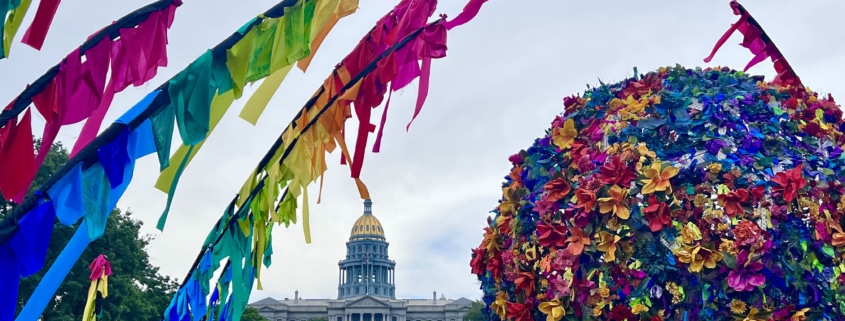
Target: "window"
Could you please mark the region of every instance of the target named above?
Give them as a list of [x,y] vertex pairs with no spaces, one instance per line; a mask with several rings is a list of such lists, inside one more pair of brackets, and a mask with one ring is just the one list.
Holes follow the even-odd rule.
[[342,316],[338,316],[337,319],[337,321],[343,321],[343,317]]
[[398,321],[396,316],[392,316],[391,319],[391,321]]

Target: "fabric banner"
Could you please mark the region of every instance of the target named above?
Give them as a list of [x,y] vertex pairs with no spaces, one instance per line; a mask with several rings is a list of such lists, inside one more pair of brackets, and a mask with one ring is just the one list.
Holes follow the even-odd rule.
[[[4,177],[0,182],[0,191],[4,197],[18,203],[22,201],[44,159],[49,151],[61,127],[85,121],[81,132],[71,150],[70,157],[74,156],[97,136],[104,118],[111,105],[114,94],[123,90],[130,85],[137,86],[145,84],[157,74],[157,68],[167,66],[167,32],[173,22],[176,8],[182,3],[178,1],[167,1],[150,5],[121,19],[116,23],[92,35],[87,42],[67,55],[63,61],[31,85],[8,105],[0,115],[0,127],[8,128],[7,123],[15,122],[18,114],[27,110],[21,121],[32,122],[28,116],[31,102],[46,121],[41,146],[37,152],[31,146],[12,149],[8,146],[3,146],[0,156],[1,171],[16,171],[20,167],[28,170]],[[0,140],[12,135],[22,140],[32,136],[31,124],[22,124],[4,133],[0,128]]]

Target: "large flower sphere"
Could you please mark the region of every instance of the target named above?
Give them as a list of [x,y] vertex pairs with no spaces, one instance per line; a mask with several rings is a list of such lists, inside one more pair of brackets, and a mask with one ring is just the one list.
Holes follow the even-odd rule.
[[546,135],[510,158],[513,166],[503,185],[503,195],[481,243],[472,256],[472,271],[480,278],[489,317],[494,320],[744,320],[845,320],[845,188],[841,182],[845,176],[845,123],[838,105],[829,96],[823,97],[803,87],[781,87],[754,76],[727,69],[688,69],[678,66],[632,77],[620,83],[590,89],[582,96],[564,98],[565,113],[554,120]]

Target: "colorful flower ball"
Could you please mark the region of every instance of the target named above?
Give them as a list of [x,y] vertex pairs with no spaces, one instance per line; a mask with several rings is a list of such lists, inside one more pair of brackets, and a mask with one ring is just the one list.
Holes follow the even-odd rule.
[[691,69],[679,66],[663,68],[619,83],[590,88],[584,95],[564,98],[564,114],[553,119],[550,129],[530,147],[510,157],[513,166],[503,185],[503,195],[489,220],[480,246],[472,251],[471,269],[480,279],[489,320],[541,321],[580,320],[845,320],[845,187],[842,183],[845,178],[845,122],[840,108],[830,95],[823,96],[802,86],[784,87],[754,76],[725,68]]

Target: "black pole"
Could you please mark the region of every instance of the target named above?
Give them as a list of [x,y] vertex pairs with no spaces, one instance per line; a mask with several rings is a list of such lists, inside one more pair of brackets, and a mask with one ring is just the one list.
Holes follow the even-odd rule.
[[[310,127],[314,125],[323,113],[347,90],[353,86],[364,77],[373,71],[379,62],[392,52],[402,48],[419,35],[426,28],[423,27],[416,30],[389,48],[383,53],[376,58],[354,77],[323,106],[315,117],[303,127],[303,132],[307,131]],[[180,287],[184,287],[199,264],[206,250],[215,246],[222,238],[225,233],[238,217],[233,215],[227,222],[213,243],[209,246],[204,248],[200,251]],[[280,135],[277,141],[260,162],[258,168],[262,168],[273,154],[281,143],[282,136]],[[267,176],[265,175],[251,191],[246,200],[254,198],[263,187]],[[286,149],[279,161],[280,163],[285,160],[298,140],[294,139]],[[316,95],[306,103],[304,110],[309,110],[316,103],[316,99],[320,95]],[[287,188],[280,193],[282,195],[279,204],[289,195],[289,189]],[[289,122],[294,125],[296,120],[301,114],[302,110]],[[325,87],[322,85],[318,91],[321,93],[325,91]],[[221,217],[215,225],[215,227],[219,226],[223,218]],[[441,23],[443,20],[438,20],[431,24]],[[238,196],[232,202],[234,203]],[[278,211],[278,204],[276,208]]]
[[[114,23],[102,29],[93,35],[79,47],[79,54],[83,56],[86,51],[92,48],[105,38],[115,39],[120,36],[120,29],[137,26],[141,22],[145,21],[152,12],[165,9],[172,3],[180,7],[182,3],[181,0],[159,0],[136,10],[119,19]],[[32,102],[32,97],[41,93],[58,73],[60,63],[49,69],[15,98],[11,109],[0,112],[0,128],[4,127],[10,119],[15,118],[29,106]]]
[[[86,167],[97,161],[97,150],[115,139],[127,127],[131,130],[136,128],[151,115],[170,104],[170,100],[168,92],[168,81],[157,88],[160,92],[147,108],[127,124],[114,123],[87,145],[47,180],[38,190],[43,191],[49,190],[56,182],[78,164],[82,163]],[[25,198],[23,202],[14,208],[0,223],[0,244],[5,243],[17,230],[18,221],[23,217],[37,204],[38,198],[33,194]],[[239,41],[244,36],[236,32],[211,49],[214,55],[225,55],[226,51]],[[283,0],[265,12],[264,17],[281,17],[284,13],[284,9],[295,4],[298,0]],[[261,22],[257,19],[245,29],[250,30]]]

